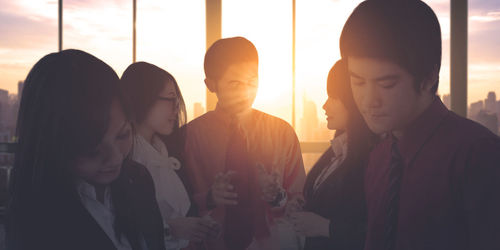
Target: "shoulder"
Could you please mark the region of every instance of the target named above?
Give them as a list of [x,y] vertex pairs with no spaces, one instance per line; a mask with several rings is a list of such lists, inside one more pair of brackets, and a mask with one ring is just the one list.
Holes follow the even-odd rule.
[[329,147],[320,157],[313,166],[310,173],[311,174],[319,169],[321,169],[330,163],[331,159],[333,156],[333,151],[331,147]]
[[122,192],[126,192],[130,191],[135,193],[136,191],[151,192],[152,188],[154,193],[154,183],[151,175],[145,166],[131,159],[126,159],[123,164],[120,175],[113,183],[112,185],[115,190],[121,190]]
[[292,129],[292,128],[289,123],[284,120],[280,118],[267,113],[261,111],[256,109],[253,109],[252,111],[252,115],[256,121],[257,120],[267,123],[272,123],[282,127],[286,127],[287,128]]
[[151,176],[145,166],[131,159],[128,159],[124,161],[121,172],[121,176],[119,177],[131,178],[135,178],[133,179],[140,178],[147,178]]
[[[453,159],[453,167],[459,175],[464,174],[469,177],[471,173],[467,171],[472,171],[477,174],[481,172],[485,175],[494,176],[493,172],[500,170],[499,166],[500,158],[500,137],[496,135],[483,126],[476,122],[462,117],[450,111],[441,125],[435,133],[432,142],[444,149],[449,153],[450,159]],[[463,172],[465,169],[466,173]]]
[[196,130],[201,128],[205,127],[207,123],[212,122],[215,117],[215,112],[213,111],[208,111],[208,112],[196,118],[189,122],[186,126],[188,131]]
[[275,132],[282,133],[286,135],[292,135],[296,138],[296,134],[295,131],[291,125],[286,121],[285,120],[280,118],[263,112],[255,109],[253,109],[253,114],[252,112],[253,119],[257,126],[265,127],[271,129]]
[[210,111],[194,119],[185,125],[184,134],[186,143],[190,143],[190,141],[195,140],[199,140],[198,136],[199,138],[213,133],[218,130],[217,121],[217,115],[214,111]]
[[438,134],[442,135],[446,135],[453,139],[457,144],[455,144],[463,148],[476,147],[485,144],[498,144],[500,140],[500,137],[491,132],[490,130],[478,123],[469,119],[464,118],[450,111],[449,115],[445,119],[443,123]]

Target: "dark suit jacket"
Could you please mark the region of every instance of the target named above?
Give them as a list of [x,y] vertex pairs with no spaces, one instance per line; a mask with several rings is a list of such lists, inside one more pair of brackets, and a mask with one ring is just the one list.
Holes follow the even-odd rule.
[[[6,228],[6,237],[7,249],[22,250],[40,249],[61,250],[85,250],[116,249],[114,245],[92,216],[82,204],[75,190],[54,190],[57,194],[53,193],[44,197],[35,197],[17,207],[17,211],[9,211]],[[165,249],[164,243],[162,219],[156,202],[152,179],[145,167],[129,160],[122,168],[120,176],[112,184],[111,189],[116,215],[116,221],[134,249],[140,249],[140,241],[143,239],[150,250],[160,250]]]
[[330,147],[320,158],[310,171],[306,179],[304,190],[304,194],[306,201],[305,210],[315,213],[330,220],[333,227],[333,234],[328,237],[306,237],[305,249],[309,250],[330,249],[341,250],[339,249],[352,250],[363,249],[364,244],[366,221],[366,210],[363,185],[364,167],[365,164],[359,164],[355,165],[348,162],[343,163],[320,185],[316,191],[313,190],[314,183],[323,169],[329,166],[333,153]]

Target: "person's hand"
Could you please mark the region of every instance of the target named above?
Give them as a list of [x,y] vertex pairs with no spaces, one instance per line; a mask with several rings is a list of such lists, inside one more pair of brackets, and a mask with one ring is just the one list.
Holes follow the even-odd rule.
[[214,225],[214,222],[210,220],[205,218],[191,217],[181,217],[169,220],[167,223],[170,228],[172,236],[178,239],[183,239],[196,242],[200,242],[209,238],[215,238],[218,233],[217,225]]
[[299,234],[303,235],[307,237],[316,237],[320,236],[329,237],[329,226],[330,222],[329,220],[311,212],[294,212],[289,215],[290,221],[294,227],[295,231]]
[[238,205],[237,200],[236,200],[238,196],[236,192],[234,192],[234,186],[230,184],[231,177],[236,173],[233,171],[229,171],[226,173],[219,173],[215,176],[215,180],[211,188],[211,199],[215,206],[230,205]]
[[258,172],[258,179],[259,185],[261,189],[262,195],[263,200],[269,203],[274,201],[279,193],[284,191],[280,183],[279,179],[280,175],[277,171],[268,171],[261,163],[257,164]]
[[305,204],[304,198],[302,196],[298,196],[289,200],[286,205],[285,210],[285,214],[288,215],[295,212],[302,212]]

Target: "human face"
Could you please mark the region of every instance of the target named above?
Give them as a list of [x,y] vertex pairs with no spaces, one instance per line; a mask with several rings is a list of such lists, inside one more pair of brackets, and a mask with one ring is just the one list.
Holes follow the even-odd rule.
[[150,128],[155,133],[163,135],[168,135],[172,133],[174,127],[178,117],[179,105],[179,99],[175,88],[174,83],[169,81],[165,85],[162,91],[158,95],[156,102],[152,106],[148,113],[146,118],[140,126],[146,126]]
[[111,103],[110,111],[110,115],[108,127],[102,140],[96,148],[89,152],[78,157],[75,162],[74,169],[75,175],[89,183],[95,185],[105,185],[109,184],[119,176],[122,165],[125,158],[128,154],[132,145],[132,131],[130,123],[125,118],[122,108],[116,99]]
[[420,92],[417,92],[414,86],[414,77],[406,70],[400,66],[392,62],[380,59],[361,57],[348,57],[348,64],[351,80],[351,87],[356,104],[368,126],[374,133],[381,134],[387,132],[401,132],[419,115],[430,105],[433,96],[430,92],[430,88],[426,87],[422,87]]
[[345,130],[347,126],[348,115],[345,107],[342,102],[338,99],[336,98],[329,97],[326,101],[323,106],[325,113],[327,121],[327,125],[328,129],[333,130]]
[[253,103],[255,99],[258,87],[258,66],[257,62],[242,62],[244,63],[239,63],[229,66],[221,78],[217,82],[216,94],[218,99],[218,104],[223,110],[232,115],[244,113],[252,108]]

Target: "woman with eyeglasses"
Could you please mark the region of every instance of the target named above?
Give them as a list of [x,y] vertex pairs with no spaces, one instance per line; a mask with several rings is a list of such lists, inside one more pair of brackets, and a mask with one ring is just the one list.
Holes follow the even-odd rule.
[[144,62],[137,62],[129,66],[122,75],[121,86],[130,104],[133,115],[133,121],[136,132],[132,159],[146,166],[153,178],[155,185],[156,196],[164,224],[166,245],[167,249],[179,249],[187,247],[190,241],[199,242],[215,235],[217,226],[211,219],[194,217],[198,214],[190,199],[190,190],[182,166],[182,158],[181,153],[184,145],[183,140],[183,131],[181,127],[186,121],[186,114],[185,105],[178,85],[174,77],[166,71],[152,64]]

